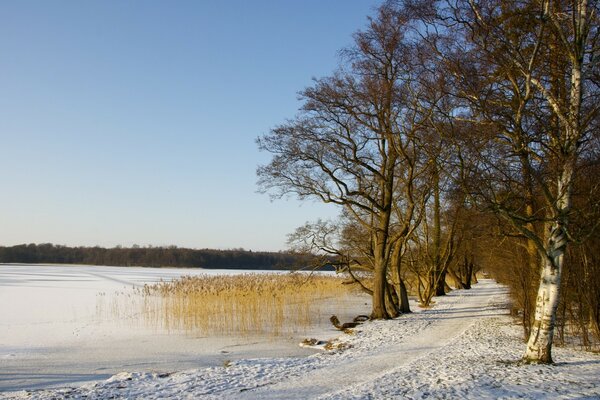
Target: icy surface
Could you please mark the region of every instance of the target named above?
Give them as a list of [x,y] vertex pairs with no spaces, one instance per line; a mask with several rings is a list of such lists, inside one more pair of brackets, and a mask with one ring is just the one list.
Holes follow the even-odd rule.
[[503,288],[489,280],[483,280],[470,291],[456,291],[438,300],[434,308],[403,316],[395,320],[365,323],[352,334],[340,336],[336,344],[345,349],[328,351],[301,358],[257,358],[234,361],[223,366],[194,369],[167,374],[153,373],[123,372],[101,382],[59,389],[3,393],[9,399],[44,399],[49,398],[98,399],[126,398],[131,399],[213,399],[232,398],[249,399],[287,398],[355,399],[404,398],[408,399],[447,398],[497,399],[530,398],[539,399],[600,398],[600,356],[573,349],[555,348],[556,366],[521,365],[517,361],[524,350],[519,328],[505,312],[507,297]]

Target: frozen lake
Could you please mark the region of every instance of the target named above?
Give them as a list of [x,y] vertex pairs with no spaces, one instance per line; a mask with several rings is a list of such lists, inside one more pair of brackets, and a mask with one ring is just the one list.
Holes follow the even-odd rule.
[[[163,280],[167,281],[185,275],[250,273],[259,271],[124,267],[53,265],[26,265],[0,264],[0,380],[0,391],[30,389],[105,379],[121,371],[155,371],[170,372],[205,366],[221,365],[227,360],[257,357],[305,356],[315,351],[297,346],[299,341],[308,335],[280,337],[199,337],[180,332],[167,332],[158,327],[148,326],[135,308],[128,314],[120,310],[117,319],[109,310],[115,298],[133,295],[133,288]],[[332,309],[332,313],[351,316],[368,311],[365,298],[358,298],[344,310]],[[310,332],[310,336],[327,337],[337,335],[324,317],[319,326]]]

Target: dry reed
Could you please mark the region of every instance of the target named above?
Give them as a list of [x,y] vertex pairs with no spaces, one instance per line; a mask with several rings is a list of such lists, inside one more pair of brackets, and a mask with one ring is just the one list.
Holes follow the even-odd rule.
[[343,302],[351,293],[350,285],[342,285],[343,279],[332,276],[290,273],[288,274],[256,274],[183,277],[174,281],[147,285],[139,291],[144,297],[143,306],[146,320],[152,324],[170,330],[184,330],[191,333],[205,335],[244,335],[259,334],[280,335],[305,331],[316,323],[318,318],[322,318],[320,307],[338,301]]

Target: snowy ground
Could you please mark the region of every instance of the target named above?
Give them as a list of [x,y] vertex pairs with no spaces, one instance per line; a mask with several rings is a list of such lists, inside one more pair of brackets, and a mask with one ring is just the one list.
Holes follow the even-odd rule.
[[401,398],[413,399],[436,398],[459,398],[488,399],[537,398],[543,399],[572,398],[587,399],[600,398],[600,356],[572,349],[556,348],[554,355],[557,364],[552,366],[521,365],[517,362],[523,350],[519,329],[506,313],[506,294],[503,288],[488,280],[483,280],[470,291],[455,291],[438,301],[434,308],[388,321],[366,323],[350,335],[341,335],[336,343],[344,350],[325,351],[308,357],[292,358],[259,358],[233,361],[224,366],[158,373],[123,372],[104,381],[71,388],[17,392],[0,394],[9,399],[44,399],[48,398],[93,399],[127,398],[132,399],[215,399],[298,398],[342,399]]
[[[0,398],[3,392],[24,389],[38,389],[53,386],[77,385],[89,381],[104,380],[123,370],[143,372],[180,370],[223,365],[226,360],[260,357],[308,356],[319,350],[298,347],[304,333],[279,337],[251,336],[237,337],[199,337],[188,332],[167,331],[163,327],[149,325],[138,307],[123,307],[129,300],[134,288],[163,279],[167,281],[184,275],[211,274],[241,274],[250,271],[159,268],[115,267],[61,265],[20,265],[0,264]],[[353,299],[345,312],[345,303],[329,302],[324,305],[320,326],[314,327],[316,334],[336,335],[328,320],[332,312],[349,315],[357,310],[368,310],[364,300]]]

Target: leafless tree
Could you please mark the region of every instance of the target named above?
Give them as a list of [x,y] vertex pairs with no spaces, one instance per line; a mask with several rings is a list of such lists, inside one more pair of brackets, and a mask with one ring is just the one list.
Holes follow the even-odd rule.
[[392,1],[382,5],[366,30],[355,33],[355,45],[343,51],[344,63],[333,76],[316,80],[315,85],[300,93],[304,104],[299,116],[258,139],[259,147],[273,154],[272,162],[258,168],[259,186],[277,196],[293,193],[302,198],[315,198],[341,207],[345,213],[368,237],[368,256],[365,261],[372,272],[372,319],[385,319],[395,316],[388,279],[390,262],[401,236],[406,234],[406,229],[399,229],[394,209],[399,171],[404,171],[407,151],[414,146],[414,137],[426,120],[426,113],[417,105],[419,90],[414,78],[415,71],[412,57],[416,49],[415,36],[407,34],[416,19],[411,8],[397,7]]

